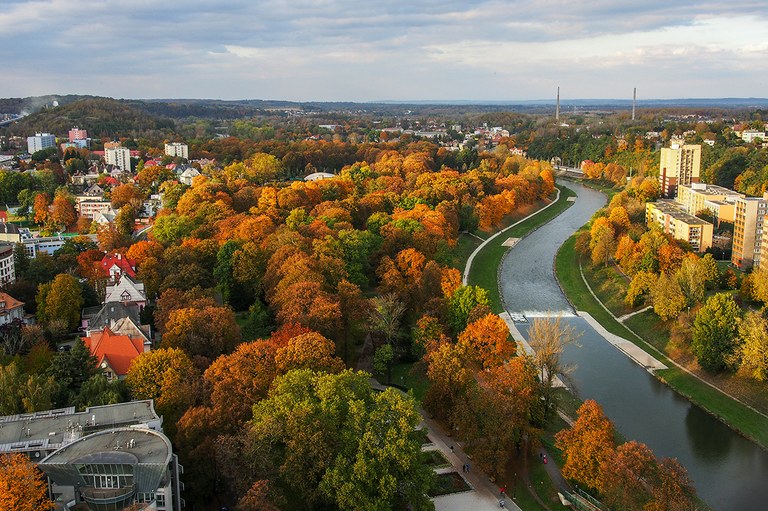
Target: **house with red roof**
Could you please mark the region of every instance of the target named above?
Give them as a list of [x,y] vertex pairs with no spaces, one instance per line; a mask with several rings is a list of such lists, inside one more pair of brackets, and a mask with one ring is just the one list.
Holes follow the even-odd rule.
[[15,299],[6,293],[0,292],[0,326],[10,323],[18,319],[19,320],[23,321],[24,315],[23,307],[24,303]]
[[125,274],[135,279],[136,277],[136,265],[135,261],[126,257],[125,255],[116,252],[106,254],[101,261],[100,266],[104,274],[117,281],[121,275]]
[[83,338],[83,342],[97,360],[99,369],[109,380],[125,378],[134,360],[146,351],[151,350],[149,345],[142,337],[130,337],[126,335],[116,334],[108,327],[98,332],[92,332],[90,336]]

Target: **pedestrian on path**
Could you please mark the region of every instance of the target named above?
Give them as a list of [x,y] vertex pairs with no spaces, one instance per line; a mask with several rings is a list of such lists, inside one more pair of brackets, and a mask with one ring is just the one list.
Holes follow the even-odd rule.
[[467,462],[466,465],[466,472],[469,473],[471,468],[469,462]]
[[452,445],[451,444],[450,449],[450,450],[453,455],[454,451],[454,446]]
[[499,502],[499,507],[501,508],[505,508],[506,503],[504,499],[501,499]]

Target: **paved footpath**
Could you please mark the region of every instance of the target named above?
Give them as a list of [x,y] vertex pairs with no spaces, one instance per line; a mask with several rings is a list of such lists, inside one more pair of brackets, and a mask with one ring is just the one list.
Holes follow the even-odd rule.
[[[499,509],[499,487],[491,481],[487,475],[477,468],[473,460],[467,457],[460,444],[446,434],[438,423],[428,418],[422,410],[423,421],[429,432],[429,438],[437,448],[441,450],[456,471],[464,477],[474,490],[456,494],[441,496],[434,499],[436,511],[454,511]],[[505,508],[516,511],[522,511],[511,498],[507,497],[505,501]],[[462,473],[462,466],[469,461],[470,467],[470,473]],[[453,452],[450,451],[453,445]]]

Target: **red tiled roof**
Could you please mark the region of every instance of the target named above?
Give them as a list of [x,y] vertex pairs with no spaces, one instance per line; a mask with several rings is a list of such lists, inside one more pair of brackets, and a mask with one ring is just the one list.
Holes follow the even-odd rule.
[[11,296],[6,293],[0,292],[0,302],[4,302],[4,306],[0,310],[6,310],[10,311],[24,305],[23,302],[17,300]]
[[133,278],[136,278],[135,268],[136,262],[119,253],[111,253],[104,256],[101,262],[101,267],[104,273],[108,275],[113,265],[116,265],[123,273],[127,274]]
[[105,328],[102,332],[95,332],[89,337],[83,338],[84,344],[97,359],[99,364],[106,359],[108,363],[118,376],[126,375],[134,359],[144,352],[144,347],[143,340],[139,338],[131,338],[125,335],[116,335],[109,328]]
[[0,221],[3,222],[7,222],[8,218],[7,212],[5,211],[0,211]]

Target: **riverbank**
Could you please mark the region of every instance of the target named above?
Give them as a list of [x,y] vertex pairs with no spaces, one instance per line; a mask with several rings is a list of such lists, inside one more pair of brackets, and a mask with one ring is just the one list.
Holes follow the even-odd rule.
[[579,257],[575,250],[575,234],[558,250],[555,266],[559,282],[563,291],[578,310],[588,311],[607,331],[631,341],[640,348],[670,368],[652,372],[656,377],[697,405],[764,449],[768,449],[768,417],[729,394],[697,376],[662,352],[633,330],[620,322],[602,303],[592,292],[588,282],[581,275]]

